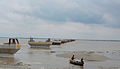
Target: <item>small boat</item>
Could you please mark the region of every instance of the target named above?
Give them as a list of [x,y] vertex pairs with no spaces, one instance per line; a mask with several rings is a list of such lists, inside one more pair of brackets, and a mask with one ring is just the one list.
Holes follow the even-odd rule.
[[4,45],[0,45],[0,54],[15,54],[19,49],[20,51],[20,45],[18,39],[14,38],[9,38],[9,42],[7,43],[2,44]]
[[55,40],[57,41],[52,41],[52,45],[61,45],[61,41]]
[[38,42],[33,40],[33,38],[29,38],[31,39],[28,41],[28,43],[31,47],[32,48],[49,48],[51,44],[52,46],[52,43],[51,42],[47,42],[39,41]]
[[74,55],[73,55],[70,60],[69,60],[71,64],[83,66],[84,64],[83,58],[80,59],[82,60],[78,60],[74,58]]
[[75,60],[70,60],[70,63],[76,65],[84,66],[84,62],[83,62],[80,60],[73,59]]

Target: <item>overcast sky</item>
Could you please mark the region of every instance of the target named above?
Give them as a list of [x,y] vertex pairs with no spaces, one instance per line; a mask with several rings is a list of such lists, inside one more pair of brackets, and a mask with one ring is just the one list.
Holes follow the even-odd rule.
[[68,38],[87,39],[114,39],[120,39],[120,0],[0,0],[0,36],[10,36],[19,37],[42,37],[61,38]]

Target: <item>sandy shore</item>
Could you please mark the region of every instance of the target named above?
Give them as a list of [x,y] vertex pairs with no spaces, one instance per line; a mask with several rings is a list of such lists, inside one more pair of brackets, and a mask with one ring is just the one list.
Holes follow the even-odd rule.
[[20,63],[12,64],[0,63],[0,69],[30,69],[29,66],[31,65],[27,64],[23,64],[22,62],[18,62]]
[[76,59],[81,59],[82,58],[86,61],[102,61],[110,59],[110,58],[107,57],[102,55],[95,54],[94,52],[80,51],[75,51],[71,52],[66,52],[62,54],[57,54],[56,56],[67,58],[69,58],[74,54]]

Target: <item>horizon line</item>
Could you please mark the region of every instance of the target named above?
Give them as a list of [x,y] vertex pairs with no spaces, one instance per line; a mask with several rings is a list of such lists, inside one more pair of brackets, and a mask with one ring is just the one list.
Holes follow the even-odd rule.
[[[120,39],[89,39],[83,38],[85,39],[81,38],[83,39],[77,38],[60,38],[48,37],[33,37],[31,38],[38,39],[45,39],[49,38],[54,39],[69,39],[82,40],[87,40],[100,41],[120,41]],[[0,36],[0,38],[15,38],[24,39],[28,39],[32,37],[15,37],[11,36],[13,37],[9,36]]]

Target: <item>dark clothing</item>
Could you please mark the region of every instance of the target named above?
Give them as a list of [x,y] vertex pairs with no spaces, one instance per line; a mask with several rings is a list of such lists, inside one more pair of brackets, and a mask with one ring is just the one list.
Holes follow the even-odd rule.
[[81,62],[83,65],[84,63],[83,58],[82,57]]
[[71,60],[74,60],[74,54],[71,58]]

